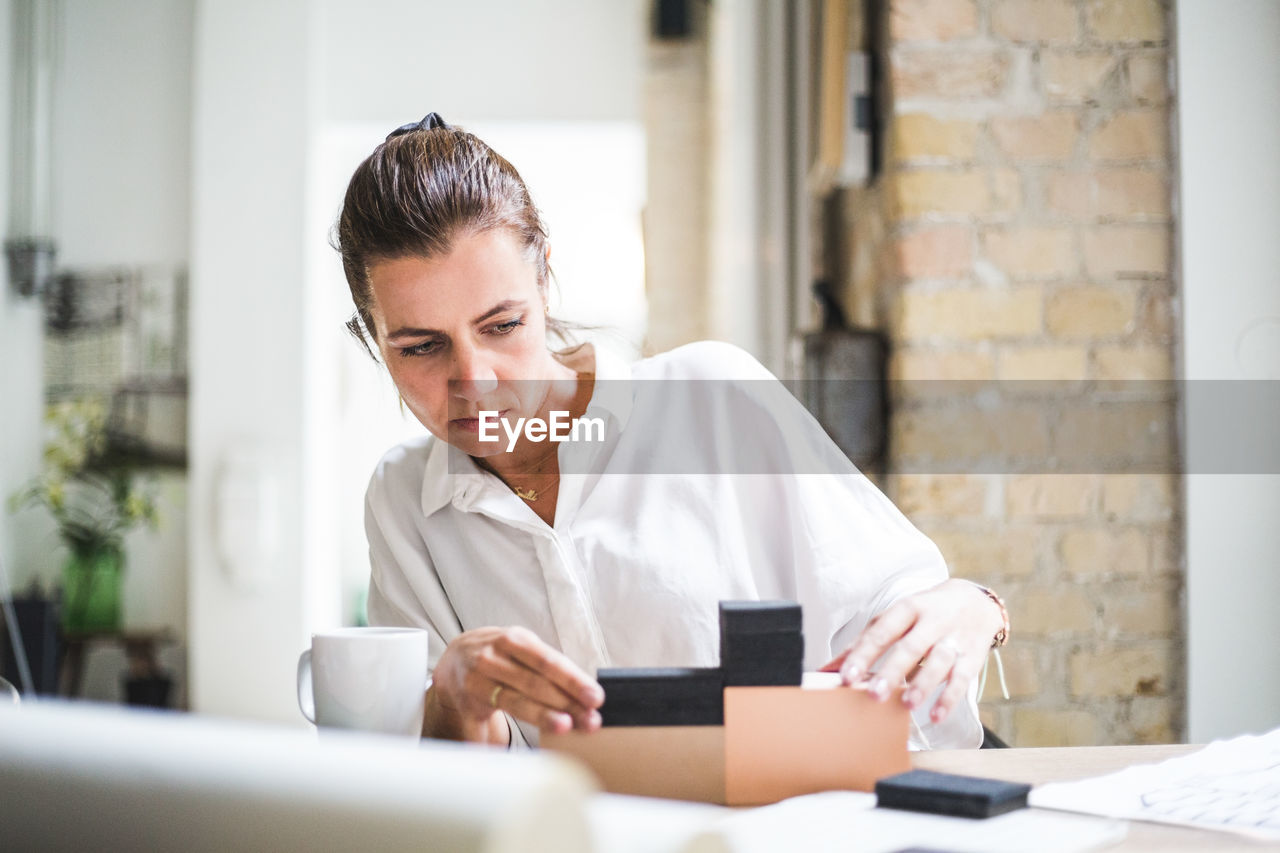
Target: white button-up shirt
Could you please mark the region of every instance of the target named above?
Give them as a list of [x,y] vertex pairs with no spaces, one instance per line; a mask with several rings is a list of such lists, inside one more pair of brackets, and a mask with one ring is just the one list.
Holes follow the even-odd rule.
[[[852,644],[871,618],[899,598],[935,585],[948,577],[940,551],[844,458],[810,414],[755,359],[736,347],[707,341],[627,365],[587,345],[575,357],[595,362],[596,386],[584,417],[605,420],[606,440],[563,442],[558,449],[561,475],[554,525],[548,526],[511,490],[457,449],[428,436],[399,445],[383,456],[368,487],[365,518],[372,566],[367,608],[371,625],[412,625],[428,629],[432,670],[448,642],[465,630],[488,626],[524,625],[591,674],[602,667],[715,666],[719,664],[719,600],[790,599],[802,604],[806,670],[816,669]],[[982,739],[973,686],[964,702],[940,726],[928,723],[929,702],[917,710],[912,745],[939,748],[976,747]],[[522,722],[513,742],[538,740],[536,728]]]

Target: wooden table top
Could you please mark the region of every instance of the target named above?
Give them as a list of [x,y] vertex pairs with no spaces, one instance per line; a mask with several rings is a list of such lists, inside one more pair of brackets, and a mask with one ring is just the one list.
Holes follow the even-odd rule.
[[[943,750],[913,753],[912,758],[914,767],[939,771],[1035,784],[1075,780],[1114,772],[1133,765],[1156,762],[1193,752],[1201,747],[1193,745],[1159,745],[1155,746],[1127,746],[999,749],[991,750]],[[1232,834],[1153,823],[1130,822],[1128,835],[1124,842],[1107,849],[1117,851],[1139,850],[1158,851],[1257,851],[1267,849],[1280,849],[1280,845],[1263,843]]]

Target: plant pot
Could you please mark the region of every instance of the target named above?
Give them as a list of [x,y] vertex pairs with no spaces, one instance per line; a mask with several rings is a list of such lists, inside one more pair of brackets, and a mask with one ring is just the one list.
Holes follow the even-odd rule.
[[74,550],[64,565],[63,586],[62,628],[66,634],[119,631],[122,624],[122,594],[124,555],[119,547],[104,546],[96,549]]

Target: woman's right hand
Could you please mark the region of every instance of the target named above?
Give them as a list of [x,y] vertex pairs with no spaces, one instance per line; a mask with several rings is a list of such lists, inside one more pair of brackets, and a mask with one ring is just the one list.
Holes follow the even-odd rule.
[[564,655],[541,640],[530,630],[518,627],[488,627],[460,633],[447,647],[433,672],[433,687],[440,705],[446,710],[461,717],[464,730],[484,726],[499,710],[535,725],[544,733],[562,733],[574,728],[592,732],[601,726],[599,709],[605,698],[599,684]]

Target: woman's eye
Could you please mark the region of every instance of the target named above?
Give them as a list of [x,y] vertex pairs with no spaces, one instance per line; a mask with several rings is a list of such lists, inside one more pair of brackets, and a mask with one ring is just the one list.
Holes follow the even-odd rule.
[[518,317],[510,321],[492,327],[492,331],[496,334],[503,335],[510,333],[523,324],[523,317]]
[[400,349],[400,354],[405,357],[429,355],[433,353],[437,350],[439,345],[437,341],[428,341],[417,345],[408,347],[404,347]]

